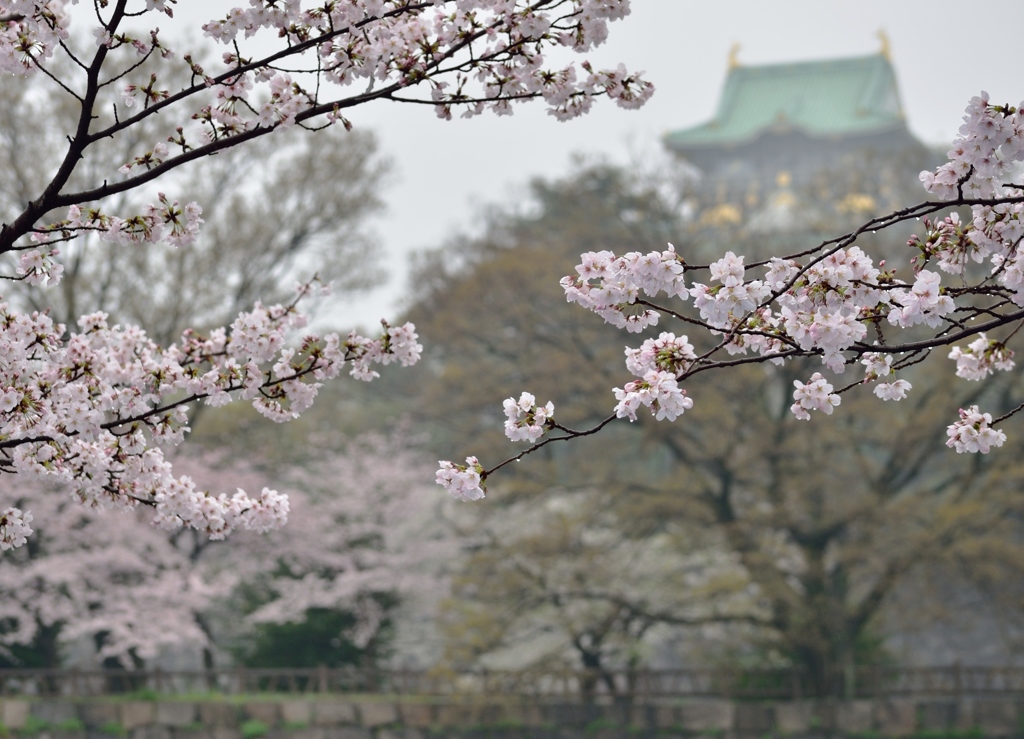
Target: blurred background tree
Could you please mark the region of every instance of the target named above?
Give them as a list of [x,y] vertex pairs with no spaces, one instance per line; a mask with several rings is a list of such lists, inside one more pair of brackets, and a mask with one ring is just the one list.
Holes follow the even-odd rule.
[[[163,244],[144,248],[114,244],[84,235],[63,248],[64,278],[56,290],[19,284],[4,295],[37,311],[48,307],[54,319],[69,325],[83,312],[106,311],[113,321],[142,326],[155,341],[165,345],[175,340],[185,326],[222,325],[257,300],[268,305],[292,298],[294,285],[317,274],[324,283],[332,282],[340,295],[373,287],[382,276],[366,223],[384,207],[379,195],[390,168],[371,133],[330,129],[316,133],[297,127],[219,153],[176,173],[171,184],[183,203],[193,199],[204,204],[204,224],[197,242],[184,249]],[[61,131],[73,129],[78,111],[62,96],[12,85],[0,90],[0,220],[8,221],[20,212],[29,193],[42,191],[44,173],[54,170],[62,155]],[[135,138],[100,144],[76,175],[84,182],[98,181],[88,165],[94,161],[130,162],[139,140],[156,140],[161,130],[155,117],[137,126]],[[114,212],[127,212],[153,193],[131,191],[111,205]],[[148,79],[147,67],[133,71],[133,78]],[[40,152],[49,153],[54,162],[37,161]]]

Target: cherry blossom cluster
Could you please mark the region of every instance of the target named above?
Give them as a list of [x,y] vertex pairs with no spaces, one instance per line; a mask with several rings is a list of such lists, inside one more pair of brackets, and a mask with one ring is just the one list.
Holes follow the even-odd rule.
[[33,533],[30,524],[33,519],[32,513],[24,513],[18,509],[9,507],[0,514],[0,551],[19,547],[25,543],[28,536]]
[[677,374],[688,369],[697,358],[693,346],[685,335],[678,337],[668,332],[662,332],[657,339],[648,339],[637,349],[626,348],[626,367],[633,375],[640,377],[652,370],[669,371]]
[[612,388],[617,402],[614,410],[617,418],[627,418],[631,421],[636,421],[636,412],[640,406],[648,407],[653,415],[659,420],[665,419],[673,421],[686,410],[692,408],[693,400],[686,396],[686,391],[679,387],[675,373],[655,370],[645,372],[641,378],[625,384],[623,388]]
[[613,392],[618,402],[615,407],[615,416],[635,421],[638,407],[648,407],[658,420],[667,419],[671,421],[693,406],[693,400],[677,385],[676,376],[685,371],[697,358],[693,348],[686,336],[676,337],[673,333],[663,332],[658,338],[645,341],[639,349],[625,348],[627,369],[638,379],[626,384],[623,388],[614,388]]
[[969,261],[982,264],[987,259],[991,266],[991,274],[997,283],[1011,291],[1010,300],[1019,306],[1024,306],[1024,265],[1017,248],[1024,234],[1024,223],[1021,219],[1024,209],[1024,190],[1011,187],[1004,188],[1003,196],[1017,201],[972,206],[972,220],[963,223],[955,212],[941,221],[933,223],[925,219],[925,238],[915,236],[907,243],[921,252],[914,262],[923,264],[935,258],[940,269],[954,275],[963,275]]
[[518,401],[513,398],[506,399],[503,405],[505,414],[507,418],[505,425],[505,434],[511,441],[524,441],[535,442],[543,435],[550,425],[554,410],[554,404],[549,402],[543,406],[537,406],[534,395],[523,391]]
[[61,253],[55,247],[48,250],[37,250],[25,251],[21,253],[16,271],[19,279],[23,279],[28,284],[46,286],[51,286],[59,283],[63,275],[63,265],[55,258]]
[[900,400],[906,397],[906,393],[912,388],[912,384],[902,378],[896,379],[896,370],[892,367],[894,357],[890,354],[881,355],[869,352],[862,357],[861,362],[866,368],[864,382],[877,381],[874,391],[875,395],[884,401],[893,400]]
[[968,408],[959,410],[960,420],[948,427],[947,432],[947,446],[955,449],[958,453],[969,452],[988,453],[992,447],[1000,447],[1006,440],[1005,433],[991,427],[993,420],[990,413],[981,413],[977,405],[973,405]]
[[947,357],[956,361],[956,376],[969,380],[980,381],[997,370],[1006,371],[1012,370],[1015,365],[1013,360],[1014,352],[1006,347],[1004,343],[988,339],[985,333],[981,333],[976,340],[969,343],[966,350],[955,345]]
[[825,380],[821,373],[814,373],[806,384],[795,379],[794,403],[790,409],[795,417],[801,420],[810,420],[810,410],[816,410],[830,415],[841,402],[840,396],[833,392],[833,386]]
[[632,310],[641,293],[653,298],[664,291],[668,297],[687,295],[682,278],[683,264],[670,243],[666,251],[643,254],[633,251],[619,258],[609,251],[585,253],[581,258],[581,264],[575,268],[579,276],[562,278],[561,284],[569,301],[577,303],[603,317],[606,322],[636,334],[651,325],[658,325],[659,313],[653,310]]
[[447,461],[440,461],[438,470],[436,474],[436,482],[447,490],[455,499],[468,502],[477,500],[485,497],[485,489],[483,485],[484,470],[475,456],[466,457],[466,465],[461,465]]
[[37,0],[9,0],[0,4],[0,14],[5,20],[0,26],[0,71],[16,75],[28,75],[38,70],[36,63],[50,59],[56,46],[68,38],[67,28],[69,19],[65,10],[66,0],[52,0],[41,2]]
[[1024,113],[1017,107],[990,105],[988,93],[982,92],[980,96],[972,98],[966,110],[963,124],[958,131],[960,135],[948,153],[950,161],[933,172],[922,172],[921,179],[926,189],[940,199],[952,200],[961,193],[980,198],[992,198],[1000,195],[1014,162],[1024,161]]
[[[177,200],[172,201],[163,193],[158,193],[157,203],[146,205],[139,214],[125,218],[107,215],[97,208],[83,209],[76,205],[70,206],[67,218],[37,231],[32,236],[40,240],[56,235],[68,240],[75,232],[90,231],[97,232],[103,240],[122,245],[165,242],[177,247],[186,246],[194,242],[203,223],[201,207],[194,201],[182,207]],[[38,273],[48,276],[52,285],[59,280],[60,272],[54,273],[52,266],[45,269],[40,265]],[[51,251],[48,256],[53,256],[55,252]]]
[[[503,116],[512,112],[512,103],[536,98],[545,101],[551,114],[562,121],[587,113],[598,96],[608,97],[627,110],[642,106],[653,94],[654,86],[623,66],[600,70],[586,64],[549,67],[545,51],[563,46],[582,54],[606,41],[609,23],[629,14],[629,0],[465,0],[411,4],[403,0],[362,0],[314,5],[253,0],[202,26],[207,37],[229,48],[219,69],[203,69],[189,54],[183,57],[194,78],[204,83],[186,91],[197,103],[190,111],[191,122],[166,139],[181,148],[183,154],[196,147],[211,146],[241,134],[286,127],[318,115],[350,126],[343,112],[352,105],[377,98],[432,104],[440,117],[450,119],[455,109],[468,118],[489,110]],[[147,85],[124,84],[121,94],[129,121],[139,107],[151,109],[177,105],[182,96],[161,88],[155,75]],[[241,53],[248,39],[261,35],[284,39],[289,72],[281,71],[280,57],[260,63]],[[151,43],[102,29],[96,41],[113,49],[129,45],[146,56],[157,50],[167,57],[171,53],[154,38]],[[155,147],[134,162],[148,164],[162,158]],[[149,2],[141,13],[160,12],[159,6]],[[418,85],[428,89],[427,94],[413,94]]]
[[371,381],[380,375],[370,367],[377,362],[386,365],[396,360],[403,366],[411,366],[419,360],[423,347],[418,343],[414,325],[408,322],[401,326],[392,327],[386,321],[382,321],[383,333],[379,339],[371,340],[353,333],[349,334],[344,346],[352,364],[350,376],[365,381]]
[[176,477],[160,446],[180,444],[188,428],[188,403],[202,401],[215,406],[230,402],[237,396],[250,401],[259,412],[277,422],[292,419],[310,406],[323,379],[336,376],[347,361],[353,364],[352,374],[367,380],[371,363],[414,363],[421,353],[413,326],[389,327],[378,338],[305,335],[297,346],[289,339],[307,320],[293,305],[265,307],[259,304],[236,319],[229,330],[217,329],[204,336],[188,330],[178,343],[161,350],[137,327],[108,326],[106,314],[90,314],[79,319],[79,331],[63,339],[65,328],[42,313],[21,313],[0,302],[0,470],[65,481],[83,505],[132,509],[141,503],[155,507],[155,523],[165,527],[190,526],[219,539],[237,527],[261,531],[284,524],[288,509],[287,499],[267,488],[255,498],[241,491],[229,497],[199,491],[188,477]]

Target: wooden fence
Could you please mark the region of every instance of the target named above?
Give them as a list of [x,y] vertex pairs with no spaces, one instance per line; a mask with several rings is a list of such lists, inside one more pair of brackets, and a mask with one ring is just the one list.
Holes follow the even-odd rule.
[[217,669],[200,671],[0,669],[0,696],[92,696],[134,694],[147,698],[163,695],[282,693],[286,694],[351,693],[433,696],[510,696],[559,699],[714,697],[749,699],[795,699],[827,695],[846,698],[869,698],[904,695],[1024,695],[1024,667],[967,667],[957,665],[943,668],[863,667],[833,676],[827,685],[813,684],[808,674],[796,669],[728,671],[724,670],[644,670],[591,672],[579,671],[480,671],[465,674],[442,671],[331,669]]

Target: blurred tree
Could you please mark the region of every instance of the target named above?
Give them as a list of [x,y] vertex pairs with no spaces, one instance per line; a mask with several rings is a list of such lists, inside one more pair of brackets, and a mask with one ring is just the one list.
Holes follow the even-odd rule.
[[[374,638],[364,644],[357,643],[346,636],[358,628],[357,617],[353,612],[320,608],[309,608],[298,622],[262,623],[257,625],[244,645],[240,645],[233,650],[238,663],[255,668],[308,668],[322,666],[333,668],[349,665],[369,666],[377,663],[389,642],[390,620],[384,619]],[[394,606],[391,602],[378,603],[385,613]]]
[[643,665],[651,656],[651,636],[666,636],[667,627],[690,627],[710,624],[757,625],[767,614],[747,589],[747,576],[726,550],[700,534],[699,528],[679,515],[655,533],[638,530],[633,519],[620,515],[621,504],[611,499],[622,491],[605,489],[592,491],[550,491],[543,501],[527,501],[504,506],[500,516],[489,517],[477,531],[481,545],[468,554],[446,606],[444,626],[448,641],[447,661],[462,668],[478,663],[494,668],[584,669],[588,673],[583,682],[584,693],[592,694],[599,684],[613,693],[624,687],[613,679],[611,671]]
[[[432,490],[430,463],[422,454],[411,450],[405,435],[397,431],[391,436],[365,435],[345,444],[343,453],[329,451],[342,445],[335,439],[317,461],[291,467],[282,475],[288,487],[301,492],[293,496],[288,529],[261,534],[240,533],[207,562],[211,571],[234,582],[227,612],[219,614],[231,651],[245,663],[254,666],[313,666],[317,664],[375,664],[387,658],[401,626],[419,632],[418,620],[434,618],[438,600],[446,589],[446,569],[459,544],[437,503],[448,509],[452,502],[437,499]],[[293,645],[304,640],[322,644],[326,650],[311,665],[302,661],[316,657],[310,646],[287,657]]]
[[0,657],[7,666],[55,668],[61,666],[71,643],[92,649],[96,664],[111,660],[132,668],[156,656],[165,647],[191,644],[199,648],[210,643],[199,616],[211,604],[214,594],[198,574],[188,535],[173,536],[152,527],[139,517],[105,515],[105,511],[85,508],[71,497],[38,483],[20,479],[12,485],[11,498],[35,513],[41,523],[25,546],[0,553]]
[[57,667],[64,663],[70,647],[91,648],[93,662],[138,667],[170,647],[185,652],[201,651],[209,667],[216,649],[229,649],[248,663],[270,666],[306,666],[282,660],[297,640],[339,645],[323,653],[321,661],[369,663],[387,656],[399,605],[429,618],[443,588],[445,563],[456,546],[434,510],[428,462],[409,450],[403,437],[366,437],[351,442],[342,452],[338,443],[322,449],[319,465],[282,468],[273,480],[259,470],[243,469],[215,453],[191,454],[176,461],[198,480],[215,483],[229,478],[256,489],[269,482],[281,483],[291,496],[291,529],[262,536],[246,532],[225,545],[187,528],[164,533],[139,518],[112,517],[29,481],[17,480],[14,499],[40,515],[36,531],[25,546],[0,553],[0,657],[7,665]]
[[[158,344],[172,343],[186,326],[207,327],[226,323],[257,299],[267,305],[292,299],[294,283],[308,279],[315,273],[342,293],[370,288],[381,278],[366,227],[367,219],[383,208],[379,193],[389,170],[371,133],[331,128],[316,135],[298,126],[221,152],[175,174],[174,188],[185,198],[203,202],[204,227],[196,242],[182,249],[168,245],[126,246],[85,234],[63,247],[64,278],[56,289],[20,284],[6,295],[34,310],[48,310],[54,319],[72,326],[80,313],[103,310],[116,322],[140,325]],[[5,85],[0,94],[0,221],[11,222],[32,193],[42,191],[47,174],[58,165],[65,149],[56,142],[62,131],[71,130],[80,111],[57,93]],[[130,161],[139,141],[158,140],[161,123],[156,115],[140,123],[132,137],[98,144],[74,177],[84,183],[98,180],[97,169],[110,161]],[[151,196],[151,192],[130,192],[117,197],[116,211],[132,210]],[[134,72],[132,76],[149,76],[145,68]]]

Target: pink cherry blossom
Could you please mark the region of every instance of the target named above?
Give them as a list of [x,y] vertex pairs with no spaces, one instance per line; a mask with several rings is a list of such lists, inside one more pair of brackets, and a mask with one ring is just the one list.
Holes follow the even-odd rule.
[[513,441],[524,441],[535,442],[543,435],[548,428],[554,412],[554,405],[550,402],[543,406],[538,406],[533,395],[524,391],[518,401],[513,398],[506,399],[503,405],[505,414],[507,418],[505,429],[506,436]]
[[833,386],[825,380],[821,373],[813,373],[807,385],[797,380],[793,383],[796,389],[793,394],[795,402],[791,407],[791,411],[799,420],[810,420],[809,410],[818,410],[830,416],[833,411],[841,402],[841,398],[833,392]]
[[486,496],[481,475],[482,469],[477,458],[471,456],[466,458],[466,465],[460,465],[447,461],[440,461],[438,470],[436,474],[436,482],[443,487],[457,500],[468,502],[478,500]]
[[981,413],[977,405],[973,405],[968,408],[960,410],[960,420],[947,428],[947,446],[955,449],[958,453],[969,452],[975,452],[988,453],[992,447],[1002,446],[1006,439],[1005,433],[991,427],[993,417],[988,413]]

